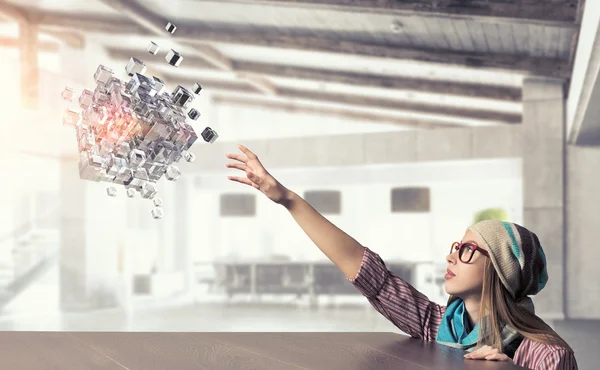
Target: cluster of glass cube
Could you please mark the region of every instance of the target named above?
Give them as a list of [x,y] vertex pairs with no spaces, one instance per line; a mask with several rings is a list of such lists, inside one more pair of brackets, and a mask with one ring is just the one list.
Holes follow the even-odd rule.
[[[75,127],[79,153],[79,174],[81,179],[98,182],[102,181],[110,183],[106,193],[110,196],[117,196],[117,191],[114,185],[124,185],[128,197],[134,197],[137,192],[144,198],[153,200],[152,215],[156,218],[162,217],[162,200],[156,197],[157,193],[155,184],[163,177],[175,182],[181,174],[177,164],[182,157],[190,163],[195,157],[189,150],[198,138],[194,128],[186,122],[187,117],[186,110],[193,101],[195,94],[181,86],[177,86],[172,94],[167,92],[165,83],[156,77],[148,77],[142,74],[146,71],[144,63],[132,57],[125,69],[131,78],[127,83],[115,77],[112,70],[100,64],[94,75],[96,86],[94,90],[84,89],[78,99],[81,112],[68,108],[63,115],[63,124]],[[202,136],[206,142],[214,142],[217,134],[207,127]],[[73,90],[67,87],[61,96],[69,102],[73,97]],[[197,110],[191,109],[191,117],[196,116]]]

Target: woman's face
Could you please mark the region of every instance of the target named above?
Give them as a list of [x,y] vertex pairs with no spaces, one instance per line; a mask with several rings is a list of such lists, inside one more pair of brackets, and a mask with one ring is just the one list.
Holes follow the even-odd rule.
[[[487,257],[479,251],[474,251],[470,262],[464,263],[460,260],[458,251],[454,251],[446,257],[448,264],[448,268],[455,276],[446,279],[445,286],[445,291],[449,294],[459,297],[464,300],[466,296],[475,295],[480,295],[482,291],[483,283],[484,262]],[[467,242],[473,243],[480,247],[475,234],[468,230],[460,242],[462,243]],[[466,250],[465,256],[469,253]],[[466,260],[469,258],[463,258]]]

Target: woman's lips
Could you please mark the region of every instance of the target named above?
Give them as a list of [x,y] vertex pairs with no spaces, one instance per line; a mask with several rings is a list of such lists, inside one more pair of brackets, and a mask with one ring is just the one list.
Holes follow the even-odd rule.
[[448,269],[447,268],[447,272],[444,277],[445,277],[446,281],[447,280],[451,278],[456,276]]

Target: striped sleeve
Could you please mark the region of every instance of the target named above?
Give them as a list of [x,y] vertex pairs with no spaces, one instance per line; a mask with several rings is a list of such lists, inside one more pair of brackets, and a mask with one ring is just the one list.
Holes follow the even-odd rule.
[[427,297],[412,286],[388,270],[380,256],[365,246],[363,256],[359,270],[354,278],[347,278],[368,300],[375,309],[401,330],[413,337],[422,339],[426,341],[435,341],[440,323],[446,308],[431,301]]
[[574,354],[571,350],[554,345],[550,345],[525,339],[515,354],[513,361],[516,365],[522,366],[534,370],[578,370],[578,366]]

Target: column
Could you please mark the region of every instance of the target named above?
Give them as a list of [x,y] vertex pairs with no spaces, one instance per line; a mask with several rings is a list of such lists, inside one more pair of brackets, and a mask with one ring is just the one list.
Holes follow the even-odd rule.
[[37,109],[39,81],[38,58],[38,28],[36,24],[30,23],[26,23],[20,22],[19,27],[20,57],[20,69],[22,106],[28,109]]
[[565,300],[564,290],[565,254],[565,240],[564,196],[565,192],[564,179],[565,153],[565,105],[563,89],[564,80],[541,78],[526,78],[523,85],[523,165],[523,182],[524,226],[536,233],[545,251],[549,280],[545,288],[533,298],[538,316],[549,319],[563,319],[565,311],[563,307]]

